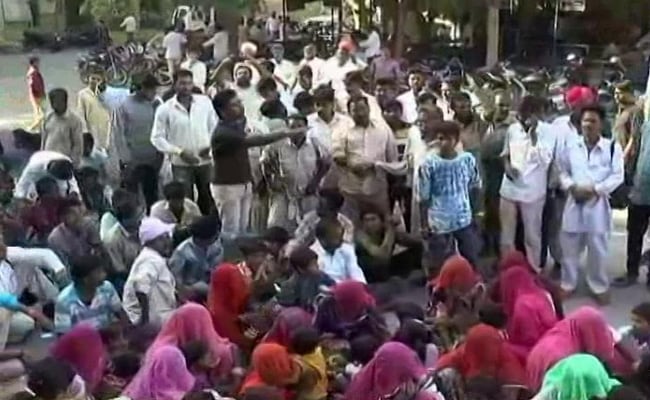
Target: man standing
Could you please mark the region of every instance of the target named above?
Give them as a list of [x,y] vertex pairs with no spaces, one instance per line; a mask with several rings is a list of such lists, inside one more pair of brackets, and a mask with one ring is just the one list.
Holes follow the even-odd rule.
[[325,65],[325,60],[317,56],[317,50],[315,44],[309,44],[304,47],[303,54],[304,58],[299,62],[299,67],[309,66],[307,67],[311,68],[313,78],[314,86],[321,84],[323,80],[323,69]]
[[29,67],[27,73],[27,81],[29,97],[33,108],[34,116],[34,120],[28,129],[32,131],[40,125],[44,116],[44,111],[46,96],[45,85],[43,77],[39,69],[40,65],[40,59],[35,56],[29,57]]
[[396,99],[402,103],[404,120],[409,123],[415,123],[417,116],[417,98],[424,88],[426,81],[425,75],[420,70],[414,69],[409,72],[408,79],[409,90],[397,97],[399,98]]
[[590,290],[599,303],[606,305],[609,301],[609,280],[607,272],[608,242],[612,224],[612,212],[608,197],[624,180],[623,158],[621,148],[615,141],[602,137],[602,127],[606,113],[598,106],[584,106],[580,113],[582,139],[572,141],[563,149],[560,158],[560,181],[562,189],[569,192],[563,215],[561,241],[563,256],[561,286],[563,291],[568,294],[572,293],[577,286],[579,264],[583,251],[587,248],[586,279]]
[[506,133],[503,159],[505,170],[500,190],[501,255],[514,248],[518,214],[522,217],[527,258],[531,266],[536,269],[540,267],[542,223],[542,218],[548,184],[548,176],[555,146],[555,136],[540,119],[543,107],[542,99],[526,95],[522,100],[519,109],[518,121],[510,125]]
[[61,88],[57,88],[50,91],[49,96],[52,111],[50,111],[43,121],[41,132],[42,140],[41,149],[60,153],[71,158],[74,164],[78,165],[83,152],[83,133],[82,122],[80,118],[72,112],[68,110],[68,95],[66,90]]
[[197,88],[203,93],[205,93],[205,87],[207,80],[207,67],[205,63],[199,60],[200,52],[196,49],[191,48],[187,50],[187,59],[181,63],[180,67],[191,72],[192,72],[194,85]]
[[186,185],[187,197],[193,199],[195,185],[198,193],[198,199],[197,203],[204,214],[209,214],[212,207],[212,201],[209,189],[209,183],[211,175],[210,144],[211,135],[217,125],[217,116],[208,96],[192,94],[193,82],[192,72],[185,70],[179,70],[175,76],[174,87],[177,94],[156,109],[151,135],[151,143],[161,152],[171,157],[172,171],[175,180],[182,182]]
[[637,104],[637,100],[634,95],[632,85],[630,81],[625,81],[616,85],[614,95],[619,107],[619,110],[614,123],[613,132],[614,138],[621,146],[624,152],[624,156],[626,171],[630,171],[630,167],[634,164],[634,159],[638,149],[639,143],[635,142],[635,138],[640,139],[640,131],[643,124],[643,109]]
[[481,144],[481,162],[483,175],[484,205],[484,216],[483,220],[485,249],[492,252],[496,255],[500,253],[500,223],[499,218],[500,196],[499,192],[502,184],[504,173],[503,154],[506,132],[513,121],[510,119],[511,99],[509,95],[502,91],[497,91],[494,97],[495,108],[486,133]]
[[258,134],[249,134],[252,130],[245,117],[244,109],[241,101],[234,90],[228,89],[217,94],[213,100],[213,105],[219,116],[220,121],[211,138],[211,144],[214,169],[211,191],[222,221],[222,232],[227,236],[236,236],[244,232],[248,227],[252,197],[252,175],[249,157],[249,148],[264,146],[279,140],[304,133],[306,129],[289,130],[262,135]]
[[135,36],[137,29],[137,23],[136,18],[132,15],[127,15],[124,19],[120,25],[120,28],[124,28],[126,35],[126,44],[135,42]]
[[348,103],[348,110],[354,122],[354,126],[333,132],[332,145],[333,158],[341,170],[339,188],[346,200],[343,212],[354,218],[361,202],[372,203],[385,212],[389,212],[388,195],[388,185],[385,172],[375,167],[375,162],[398,162],[398,153],[396,144],[392,133],[384,121],[383,125],[370,119],[370,108],[366,97],[352,97]]
[[110,109],[104,102],[103,96],[106,89],[106,85],[102,71],[94,71],[89,75],[87,87],[79,91],[77,96],[78,108],[83,124],[83,132],[88,132],[92,134],[96,148],[106,150],[108,146],[110,123]]
[[158,84],[157,79],[149,73],[137,85],[137,89],[122,102],[112,114],[109,154],[113,167],[113,178],[119,178],[120,171],[124,171],[139,184],[148,208],[158,199],[158,174],[162,161],[162,156],[152,144],[150,139],[152,130],[157,102],[154,101]]
[[274,43],[271,48],[272,57],[271,62],[275,65],[274,72],[275,77],[283,86],[283,90],[288,90],[293,86],[296,79],[297,69],[296,65],[292,62],[284,58],[284,46],[280,43]]
[[169,73],[170,77],[174,77],[183,55],[183,46],[187,43],[187,39],[183,31],[183,26],[182,22],[178,22],[174,30],[166,34],[162,41],[162,45],[165,49],[165,58],[167,61]]
[[217,24],[215,26],[215,33],[212,38],[203,43],[203,47],[208,47],[212,46],[213,54],[213,61],[214,65],[218,65],[222,61],[228,56],[228,43],[229,39],[228,32],[221,25]]
[[267,18],[265,29],[269,40],[269,41],[273,41],[279,38],[279,34],[280,22],[275,11]]

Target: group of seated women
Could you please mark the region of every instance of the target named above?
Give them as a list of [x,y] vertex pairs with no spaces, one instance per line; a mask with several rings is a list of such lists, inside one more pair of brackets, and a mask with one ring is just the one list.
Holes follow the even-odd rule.
[[[609,326],[600,310],[584,306],[565,315],[554,283],[537,275],[520,253],[512,252],[500,259],[498,275],[493,281],[484,281],[466,259],[459,256],[449,258],[428,285],[429,305],[425,308],[416,303],[397,301],[379,304],[365,283],[347,280],[335,284],[311,303],[284,307],[271,297],[254,310],[244,306],[252,292],[245,282],[251,279],[245,265],[231,264],[217,268],[220,292],[211,292],[206,304],[188,302],[177,309],[161,328],[145,325],[126,328],[114,327],[100,331],[82,322],[55,341],[47,357],[28,367],[27,390],[13,397],[19,399],[67,400],[72,399],[175,400],[243,399],[248,400],[379,400],[386,399],[409,400],[519,399],[566,400],[618,399],[639,400],[650,398],[650,358],[646,359],[644,339],[650,338],[650,305],[641,305],[633,310],[634,329],[631,337],[619,335]],[[387,323],[389,314],[397,315],[398,326]]]

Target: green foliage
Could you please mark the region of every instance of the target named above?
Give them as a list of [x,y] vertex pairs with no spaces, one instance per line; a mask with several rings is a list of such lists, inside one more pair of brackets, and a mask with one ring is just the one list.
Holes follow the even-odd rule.
[[117,23],[118,25],[124,17],[130,14],[137,14],[139,10],[139,0],[86,0],[79,11],[82,13],[89,13],[96,20],[103,19],[109,26],[113,26]]

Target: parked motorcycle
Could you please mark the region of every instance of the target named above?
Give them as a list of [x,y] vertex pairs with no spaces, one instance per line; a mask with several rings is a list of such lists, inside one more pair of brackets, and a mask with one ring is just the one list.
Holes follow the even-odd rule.
[[23,46],[27,51],[39,48],[45,48],[53,52],[57,52],[63,49],[65,42],[63,37],[57,33],[38,31],[29,29],[24,31],[23,32]]

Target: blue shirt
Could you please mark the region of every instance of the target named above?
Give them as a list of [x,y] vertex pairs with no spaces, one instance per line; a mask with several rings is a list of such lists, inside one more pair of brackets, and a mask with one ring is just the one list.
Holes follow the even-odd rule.
[[474,155],[467,152],[459,153],[454,159],[445,159],[434,153],[428,155],[420,167],[418,173],[418,181],[420,197],[419,201],[428,204],[428,220],[430,228],[436,233],[450,233],[466,227],[472,223],[473,215],[470,200],[470,191],[481,186],[481,180]]
[[122,308],[121,302],[117,292],[110,282],[104,281],[96,290],[93,298],[90,304],[86,304],[80,299],[73,282],[61,291],[57,299],[55,307],[55,330],[59,333],[65,333],[78,323],[83,321],[91,324],[96,328],[102,328],[107,326],[113,321],[115,313],[119,312]]
[[206,248],[201,247],[196,245],[192,238],[188,238],[177,247],[169,260],[169,265],[170,269],[178,281],[184,285],[191,285],[200,282],[209,282],[211,272],[223,259],[223,249],[221,241],[217,240]]

